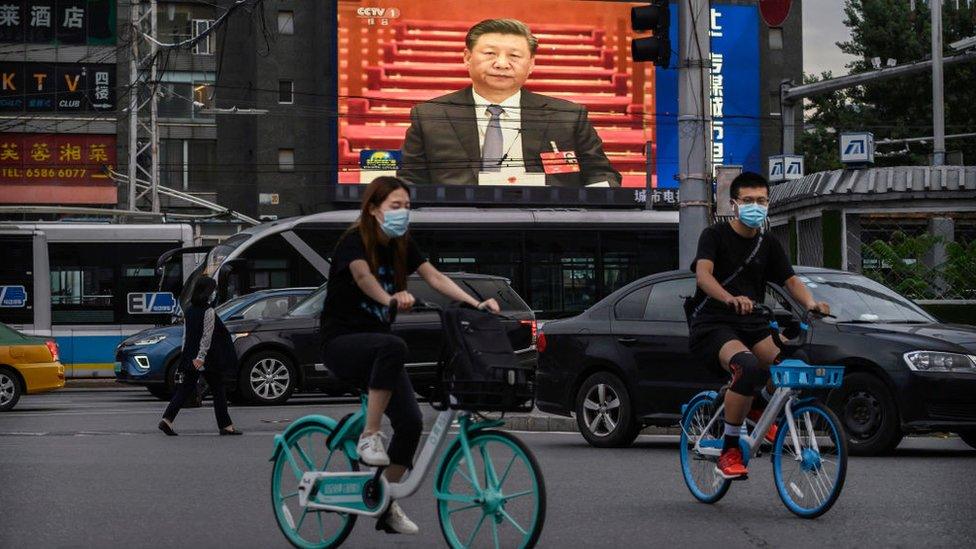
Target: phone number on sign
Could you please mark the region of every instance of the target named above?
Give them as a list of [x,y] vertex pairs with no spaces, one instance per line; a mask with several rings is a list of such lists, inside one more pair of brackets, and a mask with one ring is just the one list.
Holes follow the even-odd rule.
[[87,169],[59,168],[61,169],[26,169],[24,175],[28,178],[84,178],[87,174]]

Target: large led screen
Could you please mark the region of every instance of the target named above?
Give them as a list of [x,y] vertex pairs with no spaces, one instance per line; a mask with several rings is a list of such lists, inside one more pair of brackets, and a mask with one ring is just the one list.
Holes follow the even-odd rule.
[[[396,173],[417,185],[541,185],[644,188],[649,171],[653,187],[672,188],[678,186],[677,70],[630,61],[630,8],[640,3],[563,0],[502,0],[486,3],[463,0],[339,0],[339,60],[339,183],[362,184],[379,175]],[[709,109],[714,117],[712,161],[716,164],[734,164],[760,171],[758,12],[755,7],[715,3],[712,10],[711,67]],[[485,32],[468,49],[465,36],[477,23],[490,19],[514,19],[524,22],[538,42],[536,52],[523,56],[529,40],[492,42],[488,39],[509,34]],[[672,4],[672,47],[677,49],[678,9]],[[505,92],[525,78],[516,95]],[[672,67],[678,64],[678,54],[673,52]]]

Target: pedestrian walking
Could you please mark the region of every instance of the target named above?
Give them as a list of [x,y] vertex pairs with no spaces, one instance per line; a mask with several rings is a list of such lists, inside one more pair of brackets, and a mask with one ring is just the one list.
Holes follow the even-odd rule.
[[215,415],[220,435],[242,435],[234,426],[228,412],[224,383],[225,372],[237,367],[236,353],[229,333],[211,305],[211,296],[216,288],[216,281],[208,276],[201,276],[192,289],[190,304],[184,315],[184,335],[180,366],[183,373],[183,382],[178,386],[157,427],[169,436],[177,436],[172,424],[184,403],[195,392],[198,380],[202,375],[210,387],[213,398]]

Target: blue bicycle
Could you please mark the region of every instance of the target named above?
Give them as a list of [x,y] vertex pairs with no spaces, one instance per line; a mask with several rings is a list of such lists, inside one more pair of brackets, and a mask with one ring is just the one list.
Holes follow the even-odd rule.
[[[787,358],[770,368],[772,379],[777,388],[761,417],[754,423],[747,421],[740,443],[745,461],[760,454],[765,434],[775,421],[778,425],[778,431],[772,446],[771,456],[776,490],[786,507],[801,518],[815,518],[827,512],[837,500],[844,485],[848,460],[847,439],[840,422],[833,411],[815,397],[804,396],[803,391],[835,388],[841,386],[844,370],[842,366],[809,365],[801,359]],[[718,474],[716,465],[723,446],[724,405],[718,392],[708,391],[698,394],[682,407],[680,458],[683,478],[693,496],[704,503],[715,503],[725,495],[732,483]],[[783,342],[772,310],[763,304],[753,304],[768,320],[773,340],[786,357],[791,357],[808,343],[810,312],[800,322],[800,334],[795,341]]]

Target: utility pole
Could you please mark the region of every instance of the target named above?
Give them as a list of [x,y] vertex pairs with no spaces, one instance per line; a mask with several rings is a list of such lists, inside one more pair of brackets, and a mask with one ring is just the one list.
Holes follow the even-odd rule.
[[711,17],[709,0],[688,0],[679,2],[679,111],[678,122],[679,144],[679,190],[680,194],[679,229],[679,268],[687,268],[693,260],[697,250],[697,239],[709,223],[711,202],[710,97],[710,86],[706,86],[710,69],[710,36],[709,29]]
[[[158,149],[159,145],[157,88],[158,84],[157,36],[157,0],[130,0],[130,17],[131,35],[129,70],[129,122],[128,149],[129,211],[136,211],[139,199],[148,194],[152,213],[160,213],[158,186]],[[136,179],[148,182],[149,188],[137,195]],[[148,152],[149,159],[148,169],[138,163],[139,156]],[[140,70],[145,77],[140,79]]]
[[[839,77],[810,84],[795,86],[788,80],[782,81],[780,93],[782,108],[782,154],[793,154],[794,149],[795,131],[794,121],[796,116],[796,110],[801,104],[802,99],[856,86],[931,70],[934,60],[925,60],[866,72]],[[942,58],[940,63],[944,66],[959,63],[976,61],[976,49]]]
[[933,123],[934,137],[933,166],[942,166],[945,162],[945,131],[944,108],[943,77],[943,51],[942,0],[930,0],[931,17],[932,65],[933,89]]

